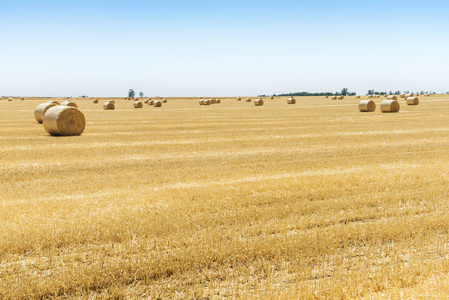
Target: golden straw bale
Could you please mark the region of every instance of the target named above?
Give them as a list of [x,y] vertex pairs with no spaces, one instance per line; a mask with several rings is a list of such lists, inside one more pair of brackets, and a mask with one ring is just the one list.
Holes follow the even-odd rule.
[[143,103],[140,101],[135,101],[133,105],[135,109],[136,108],[142,108],[143,107]]
[[148,100],[148,105],[152,106],[155,100],[150,100],[149,102]]
[[202,99],[199,100],[199,105],[203,105],[204,100]]
[[105,102],[103,106],[104,110],[114,110],[115,108],[115,104],[109,101]]
[[246,102],[251,102],[252,101],[251,98],[246,98]]
[[406,100],[406,104],[409,105],[418,105],[419,103],[419,98],[417,97],[408,97]]
[[211,99],[210,102],[211,104],[215,104],[216,102],[216,100],[215,99]]
[[94,99],[93,102],[95,104],[99,103],[98,99]]
[[387,100],[398,100],[396,95],[391,95],[387,97]]
[[400,108],[400,105],[398,101],[396,100],[383,100],[380,105],[380,109],[382,113],[386,113],[390,112],[392,113],[399,112]]
[[362,112],[371,112],[375,111],[376,107],[376,105],[374,101],[372,100],[362,100],[359,104],[359,111]]
[[13,101],[13,98],[8,98],[8,102],[9,100],[10,102]]
[[337,100],[339,98],[337,96],[333,96],[332,95],[331,100]]
[[271,96],[271,100],[275,99],[274,98],[274,96]]
[[20,100],[24,100],[24,97],[21,97]]
[[255,100],[254,103],[255,106],[263,106],[264,104],[263,100],[260,98],[259,98]]
[[235,100],[240,101],[241,101],[241,97],[239,97]]
[[325,98],[329,98],[328,94],[327,96],[326,94]]
[[107,101],[115,105],[115,100],[109,100]]
[[43,125],[46,132],[53,136],[66,136],[81,135],[85,128],[86,123],[84,115],[79,109],[71,106],[54,106],[47,110],[44,116],[43,121]]
[[359,95],[356,96],[357,100],[358,99],[362,97]]
[[158,100],[153,102],[153,107],[161,107],[162,106],[162,102]]
[[346,97],[342,95],[338,97],[338,100],[342,100]]
[[295,98],[292,97],[287,100],[287,104],[296,104],[296,102]]
[[61,105],[60,104],[58,101],[54,100],[49,100],[51,101],[47,101],[47,103],[53,103],[57,105]]
[[44,115],[49,108],[56,106],[58,106],[58,104],[50,102],[48,102],[40,104],[35,108],[34,115],[35,118],[38,123],[42,123]]
[[203,101],[203,105],[210,105],[211,104],[211,100],[209,99],[204,99]]
[[216,99],[216,103],[219,104],[221,103],[221,100],[220,99]]
[[160,101],[163,103],[167,103],[167,100],[165,98]]
[[62,101],[61,106],[70,106],[78,108],[77,104],[74,102],[72,102],[68,100],[63,102]]

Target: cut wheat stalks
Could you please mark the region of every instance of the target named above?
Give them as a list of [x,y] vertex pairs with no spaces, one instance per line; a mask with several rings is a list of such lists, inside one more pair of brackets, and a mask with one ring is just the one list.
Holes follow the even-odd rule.
[[400,105],[398,101],[396,100],[383,100],[380,105],[380,109],[382,113],[394,113],[399,112],[400,109]]
[[376,108],[376,105],[374,101],[372,100],[362,100],[359,104],[359,111],[362,112],[374,112]]
[[42,123],[43,122],[43,118],[47,110],[52,107],[57,106],[58,106],[58,104],[50,102],[48,102],[40,104],[35,108],[34,115],[35,118],[38,123]]
[[86,123],[84,115],[79,109],[71,106],[55,106],[48,109],[44,116],[43,121],[43,125],[46,132],[53,136],[68,136],[81,135],[85,128]]
[[406,104],[409,105],[418,105],[419,103],[419,98],[417,97],[408,97],[406,100]]

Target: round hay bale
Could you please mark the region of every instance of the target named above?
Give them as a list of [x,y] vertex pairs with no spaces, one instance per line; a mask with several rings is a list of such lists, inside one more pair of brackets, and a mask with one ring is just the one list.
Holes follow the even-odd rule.
[[203,105],[204,100],[202,99],[199,100],[199,105]]
[[115,105],[115,100],[109,100],[107,101]]
[[57,105],[61,105],[60,104],[59,102],[55,100],[50,100],[52,101],[47,101],[47,103],[53,103]]
[[8,102],[9,100],[10,102],[13,101],[13,98],[8,98]]
[[166,99],[162,99],[161,102],[163,103],[167,103],[167,100]]
[[25,100],[24,97],[21,97],[20,100]]
[[404,98],[405,96],[404,92],[403,94],[400,94],[400,98]]
[[62,101],[61,106],[70,106],[78,108],[77,104],[74,102],[72,102],[68,100],[63,102]]
[[211,104],[211,100],[210,99],[206,99],[204,100],[203,101],[203,105],[210,105]]
[[104,110],[114,110],[115,108],[115,104],[109,101],[105,102],[103,106]]
[[398,100],[396,95],[389,95],[391,96],[387,96],[387,100]]
[[241,101],[241,97],[239,97],[235,100],[240,101]]
[[135,101],[134,104],[134,108],[142,108],[143,107],[143,103],[140,101]]
[[296,102],[295,98],[292,97],[287,100],[287,104],[296,104]]
[[93,102],[95,104],[99,103],[98,99],[94,99]]
[[68,136],[81,135],[85,128],[86,123],[84,115],[79,109],[71,106],[54,106],[47,110],[44,116],[43,121],[43,125],[46,132],[53,136]]
[[358,99],[360,99],[362,97],[359,95],[355,97]]
[[148,105],[152,106],[155,100],[150,100],[149,102],[148,100]]
[[162,106],[162,102],[158,100],[156,101],[154,101],[153,104],[154,107],[161,107]]
[[346,97],[342,95],[338,97],[338,100],[342,100]]
[[59,105],[51,102],[47,102],[45,103],[40,104],[35,108],[34,115],[35,118],[38,123],[42,123],[43,122],[43,118],[47,110],[52,107],[57,106]]
[[145,99],[144,102],[145,104],[149,104],[147,103],[152,99],[149,98],[147,99]]
[[251,102],[251,98],[246,98],[246,102]]
[[325,98],[329,98],[328,94],[327,96],[326,94]]
[[255,100],[254,103],[255,106],[262,106],[264,105],[264,101],[260,98],[259,98]]
[[216,102],[217,104],[216,99],[211,99],[210,102],[211,100],[211,104],[216,104]]
[[406,104],[409,105],[418,105],[419,103],[419,98],[417,97],[410,97],[406,99]]
[[331,100],[337,100],[339,98],[337,96],[333,96],[332,95]]
[[275,99],[274,98],[274,96],[271,96],[271,100]]
[[216,104],[220,104],[221,102],[221,100],[220,99],[216,99]]
[[372,100],[362,100],[359,104],[359,111],[362,112],[371,112],[375,111],[376,107],[376,105],[374,101]]
[[392,113],[399,112],[400,108],[400,105],[398,101],[396,100],[383,100],[380,105],[380,109],[382,113],[386,113],[390,112]]

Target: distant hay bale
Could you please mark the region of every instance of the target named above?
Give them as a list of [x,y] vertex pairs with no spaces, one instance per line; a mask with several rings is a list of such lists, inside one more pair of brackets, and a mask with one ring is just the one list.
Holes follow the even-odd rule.
[[109,100],[107,101],[115,105],[115,100]]
[[357,100],[358,99],[362,97],[359,95],[356,96]]
[[426,95],[423,95],[427,97],[431,95],[429,94],[425,94]]
[[10,102],[13,101],[13,98],[8,98],[8,102],[9,100]]
[[153,102],[153,107],[161,107],[162,106],[162,102],[158,100]]
[[61,106],[69,106],[78,108],[77,104],[74,102],[72,102],[68,100],[63,102],[62,101]]
[[160,101],[163,103],[167,103],[167,100],[165,98]]
[[252,101],[251,98],[246,98],[245,102],[246,101],[247,102],[251,102]]
[[46,132],[53,136],[66,136],[81,135],[85,128],[86,123],[84,115],[79,109],[71,106],[54,106],[47,110],[44,116],[43,121],[43,125]]
[[380,98],[380,95],[377,95],[376,98]]
[[271,100],[275,99],[274,98],[274,96],[271,96]]
[[235,100],[240,101],[241,101],[241,97],[239,97]]
[[103,106],[104,110],[114,110],[115,108],[115,104],[113,102],[109,101],[108,101],[106,102],[105,102]]
[[57,105],[61,105],[60,104],[58,101],[54,100],[49,100],[51,101],[47,101],[47,103],[53,103]]
[[24,97],[21,97],[20,100],[24,100]]
[[211,100],[209,99],[204,99],[203,101],[203,105],[211,105]]
[[296,102],[295,98],[291,97],[292,98],[287,99],[287,104],[296,104]]
[[398,101],[396,100],[383,100],[380,105],[380,109],[382,113],[386,113],[390,112],[392,113],[399,112],[400,108],[400,105]]
[[332,95],[331,100],[337,100],[339,98],[337,96],[333,96]]
[[342,100],[346,97],[342,95],[338,97],[338,100]]
[[95,104],[99,103],[98,99],[94,99],[93,102]]
[[149,98],[147,99],[145,99],[144,102],[145,104],[149,104],[147,103],[152,99]]
[[154,100],[150,100],[149,102],[148,100],[148,105],[152,106],[154,102]]
[[387,100],[398,100],[397,97],[398,96],[392,95],[391,95],[387,97]]
[[215,104],[216,102],[216,100],[215,99],[211,99],[210,102],[211,104]]
[[410,97],[414,97],[415,95],[412,93],[408,94],[404,94],[404,98],[406,99]]
[[374,96],[372,95],[368,95],[368,98],[374,98]]
[[220,104],[221,102],[221,100],[220,99],[216,99],[216,104]]
[[202,99],[199,100],[199,105],[203,105],[204,103],[203,104],[204,100]]
[[328,94],[327,96],[326,94],[325,98],[329,98]]
[[135,101],[133,105],[135,109],[136,108],[142,108],[143,107],[143,103],[140,101]]
[[419,98],[417,97],[408,97],[406,100],[406,104],[409,105],[418,105],[419,103]]
[[362,112],[371,112],[375,111],[376,107],[376,105],[374,101],[372,100],[362,100],[359,104],[359,111]]
[[38,123],[42,123],[43,122],[43,118],[47,110],[52,107],[57,106],[59,105],[51,102],[47,102],[45,103],[40,104],[35,108],[34,115],[35,118]]
[[255,106],[262,106],[264,105],[264,101],[260,98],[259,98],[255,100],[254,103]]

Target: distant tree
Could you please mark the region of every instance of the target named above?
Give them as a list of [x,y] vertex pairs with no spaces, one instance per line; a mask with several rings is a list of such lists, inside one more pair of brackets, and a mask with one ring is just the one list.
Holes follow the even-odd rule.
[[135,96],[135,91],[133,89],[129,89],[128,93],[128,97],[134,98]]
[[139,95],[141,98],[144,97],[144,94],[141,90],[139,94]]
[[408,94],[411,93],[407,90],[408,91],[404,91],[404,94]]
[[372,89],[368,90],[367,94],[370,95],[374,95],[374,90],[370,90]]
[[394,94],[395,95],[400,95],[401,93],[401,91],[397,90],[399,91],[395,91]]
[[343,88],[341,92],[341,95],[346,96],[348,95],[348,88]]

